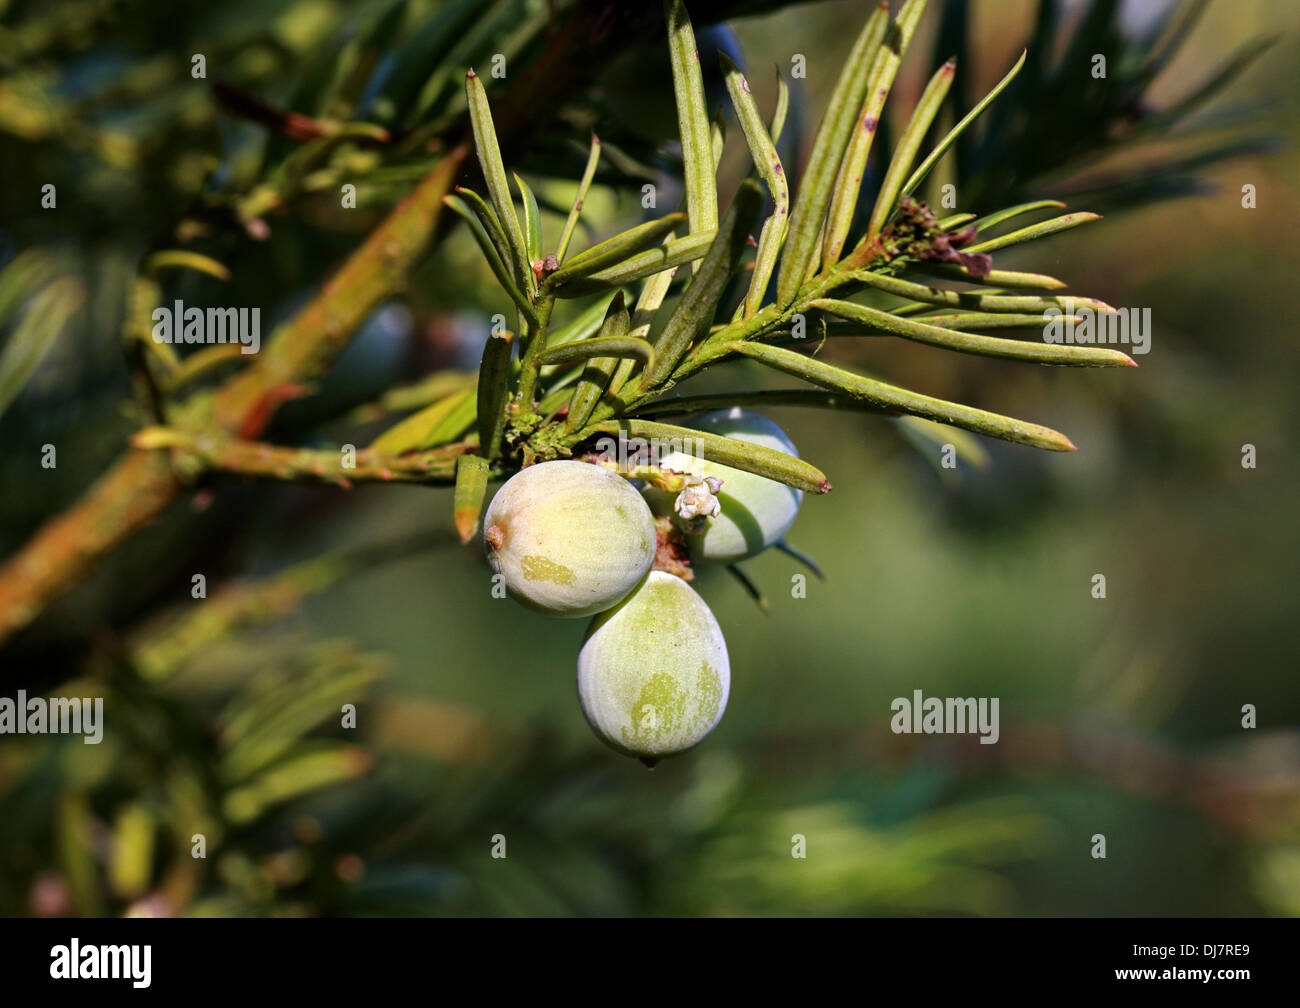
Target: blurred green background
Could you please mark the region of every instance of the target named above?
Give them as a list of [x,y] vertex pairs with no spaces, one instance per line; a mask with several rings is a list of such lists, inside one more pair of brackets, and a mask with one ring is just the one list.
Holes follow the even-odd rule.
[[[789,409],[771,413],[836,488],[805,503],[790,540],[819,561],[826,575],[792,598],[790,558],[768,553],[746,565],[770,602],[766,616],[725,572],[695,581],[728,635],[733,680],[728,714],[705,745],[652,771],[600,748],[575,703],[574,661],[584,628],[493,599],[479,549],[455,545],[449,488],[366,486],[347,491],[217,478],[114,553],[93,578],[0,652],[1,691],[106,697],[106,740],[0,737],[0,912],[7,914],[1300,914],[1300,708],[1297,670],[1294,251],[1298,246],[1296,5],[1253,0],[1210,4],[1145,97],[1153,109],[1173,105],[1252,38],[1276,42],[1205,106],[1223,114],[1190,140],[1224,154],[1188,164],[1194,187],[1162,176],[1189,137],[1165,130],[1145,144],[1096,145],[1064,104],[1026,134],[1047,165],[998,159],[970,181],[993,198],[1034,189],[1107,214],[1104,221],[995,258],[997,267],[1048,272],[1116,306],[1151,308],[1155,336],[1137,370],[1065,370],[961,357],[893,341],[837,341],[827,353],[907,386],[1059,428],[1080,448],[1067,456],[987,442],[988,466],[940,470],[937,445],[912,444],[886,419]],[[455,89],[434,89],[418,32],[440,4],[223,4],[7,4],[0,44],[1,263],[36,248],[80,279],[87,301],[0,420],[0,547],[7,556],[107,466],[139,423],[120,347],[125,298],[141,253],[173,245],[178,220],[201,220],[197,243],[233,270],[228,287],[194,273],[169,276],[168,296],[263,306],[264,328],[302,301],[428,162],[418,145],[375,167],[358,147],[342,171],[373,172],[355,217],[338,211],[334,187],[293,191],[260,242],[240,214],[293,146],[217,106],[213,78],[301,112],[360,25],[371,25],[375,59],[346,75],[363,119],[455,131]],[[382,428],[353,410],[440,367],[471,368],[501,297],[465,233],[450,232],[396,301],[372,318],[311,398],[288,406],[272,432],[282,442],[363,444]],[[515,144],[521,170],[561,207],[570,196],[588,126],[625,154],[589,201],[590,239],[640,217],[638,162],[665,181],[676,123],[661,38],[609,40],[559,105],[531,111],[544,138]],[[863,3],[707,5],[732,19],[708,40],[738,47],[765,112],[776,94],[769,67],[807,55],[791,118],[803,151],[864,12]],[[1034,30],[1037,3],[931,4],[890,102],[895,130],[944,52],[945,7],[968,14],[960,90],[968,106],[1001,76]],[[1000,697],[1001,737],[892,735],[890,702],[919,688],[928,696]],[[1059,4],[1062,34],[1103,6],[1137,49],[1169,4]],[[406,52],[425,60],[404,113],[375,102]],[[747,155],[733,120],[719,179],[724,200],[744,175]],[[488,25],[445,63],[501,50],[504,28]],[[754,384],[759,376],[737,363],[699,387]],[[59,185],[58,212],[35,209],[46,179]],[[209,81],[189,78],[190,53],[208,53]],[[519,44],[523,67],[547,51],[542,36]],[[504,26],[538,10],[486,6]],[[58,470],[39,469],[41,444],[58,444]],[[209,600],[190,598],[192,574],[206,574]],[[357,728],[337,727],[344,703],[357,704]],[[207,859],[191,858],[192,834],[208,837]],[[1242,705],[1257,706],[1258,728],[1242,729]],[[1242,468],[1242,445],[1256,446],[1257,468]],[[1258,207],[1242,209],[1244,184],[1256,187]],[[806,837],[807,858],[790,857],[794,835]]]

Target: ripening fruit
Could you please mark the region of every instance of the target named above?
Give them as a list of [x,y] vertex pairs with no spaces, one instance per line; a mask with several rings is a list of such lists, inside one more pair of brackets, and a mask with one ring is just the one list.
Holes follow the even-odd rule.
[[503,576],[506,589],[514,598],[544,613],[565,618],[588,616],[605,610],[621,601],[645,576],[655,557],[656,535],[651,512],[642,497],[627,481],[599,465],[562,459],[533,465],[512,476],[495,494],[484,516],[485,550],[492,569]]
[[618,606],[594,618],[577,661],[577,680],[580,702],[586,719],[601,740],[621,753],[642,758],[647,763],[687,750],[702,741],[722,718],[729,692],[729,660],[722,632],[708,605],[684,580],[662,571],[651,571],[645,581]]
[[[694,559],[728,563],[754,556],[783,538],[795,520],[802,496],[800,491],[764,477],[674,451],[660,461],[661,467],[690,473],[700,477],[717,477],[723,481],[717,496],[722,511],[717,517],[704,518],[702,534],[687,534]],[[691,425],[696,429],[767,447],[798,458],[798,450],[782,429],[760,414],[736,407],[706,413]],[[650,487],[645,493],[654,511],[671,517],[687,533],[692,526],[674,514],[674,495]]]

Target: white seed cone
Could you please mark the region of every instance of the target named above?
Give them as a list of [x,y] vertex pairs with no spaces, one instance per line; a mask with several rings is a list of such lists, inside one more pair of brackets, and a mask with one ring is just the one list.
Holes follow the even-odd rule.
[[643,583],[618,606],[594,618],[577,661],[577,686],[583,713],[598,737],[620,753],[652,760],[682,752],[701,742],[720,721],[728,700],[730,680],[729,659],[721,629],[707,604],[683,579],[661,571],[651,571]]
[[657,541],[653,517],[642,496],[623,478],[598,465],[562,459],[533,465],[512,476],[495,494],[484,516],[485,551],[492,570],[502,575],[508,592],[521,602],[547,614],[567,618],[585,617],[617,605],[643,578],[652,565]]

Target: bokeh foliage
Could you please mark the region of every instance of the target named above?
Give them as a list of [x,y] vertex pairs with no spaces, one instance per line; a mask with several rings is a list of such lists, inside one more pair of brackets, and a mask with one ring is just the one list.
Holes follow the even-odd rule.
[[[1286,273],[1251,260],[1294,240],[1295,198],[1242,225],[1239,209],[1197,222],[1189,200],[1149,209],[1153,200],[1201,193],[1221,158],[1259,155],[1265,131],[1240,116],[1292,82],[1273,67],[1242,107],[1213,104],[1238,53],[1209,38],[1161,95],[1152,64],[1190,11],[1134,29],[1104,0],[1070,19],[1061,3],[1019,20],[982,4],[938,4],[927,27],[937,60],[960,53],[952,109],[968,109],[1025,41],[1033,60],[994,113],[931,181],[955,180],[973,212],[1045,195],[1132,213],[1052,267],[1157,313],[1158,349],[1122,390],[951,365],[902,350],[889,364],[951,392],[1054,407],[1083,431],[1076,467],[994,447],[988,469],[936,474],[880,419],[778,417],[837,462],[836,493],[810,507],[796,531],[830,577],[821,602],[779,604],[765,627],[734,585],[703,583],[732,643],[739,687],[723,730],[697,755],[647,774],[596,749],[572,706],[572,639],[531,617],[467,595],[480,567],[451,543],[447,490],[368,488],[350,493],[216,481],[202,486],[3,653],[4,691],[105,695],[111,728],[104,743],[6,736],[0,746],[0,910],[10,913],[501,913],[1298,912],[1296,774],[1293,607],[1269,586],[1296,551],[1284,504],[1298,483],[1281,458],[1295,375],[1277,364],[1288,339],[1267,295]],[[503,151],[535,185],[548,227],[558,229],[593,126],[607,149],[588,211],[597,238],[637,221],[639,185],[675,176],[671,84],[657,5],[641,17],[602,4],[474,3],[7,4],[0,44],[4,372],[22,379],[2,417],[0,540],[6,553],[79,492],[147,416],[121,336],[141,261],[180,243],[227,264],[242,302],[284,318],[449,146],[465,136],[462,71],[505,51],[513,69]],[[357,429],[377,432],[422,402],[438,372],[468,370],[500,296],[463,230],[450,230],[400,300],[374,316],[309,396],[283,410],[273,430],[282,443],[334,445]],[[797,38],[813,69],[782,143],[808,143],[857,11],[814,5],[743,20],[705,37],[746,62],[764,109],[763,61],[789,56],[771,38]],[[890,698],[913,690],[1003,695],[1004,743],[994,747],[905,745],[884,730]],[[231,296],[222,281],[188,270],[160,275],[167,296],[208,304]],[[1259,4],[1254,25],[1218,19],[1200,30],[1241,39],[1278,34],[1285,14]],[[1218,195],[1235,209],[1240,179],[1281,180],[1268,161],[1224,173]],[[1271,447],[1273,466],[1245,482],[1235,452],[1247,439]],[[1108,83],[1074,87],[1078,55],[1110,53]],[[1097,886],[1085,839],[1097,830],[1121,841]],[[1088,609],[1086,576],[1110,564],[1115,607]],[[1269,711],[1258,741],[1235,729],[1242,695]],[[779,4],[691,4],[696,24]],[[702,51],[711,98],[726,100],[720,66]],[[358,179],[358,212],[338,209],[340,179]],[[59,444],[59,468],[32,475],[43,442]],[[786,568],[772,557],[754,568],[780,594]],[[663,81],[657,108],[635,76],[638,64]],[[342,702],[359,706],[359,731],[335,729]],[[192,571],[207,573],[211,598],[189,599]],[[48,182],[59,191],[57,219],[34,196]],[[809,837],[809,861],[789,859],[794,833]],[[192,833],[208,835],[208,860],[190,858]],[[191,54],[207,56],[209,80],[190,78]],[[508,859],[488,857],[496,833],[507,837]],[[1205,115],[1200,134],[1168,110]],[[887,358],[872,348],[847,361],[873,366]],[[1109,174],[1089,177],[1102,155],[1119,158]]]

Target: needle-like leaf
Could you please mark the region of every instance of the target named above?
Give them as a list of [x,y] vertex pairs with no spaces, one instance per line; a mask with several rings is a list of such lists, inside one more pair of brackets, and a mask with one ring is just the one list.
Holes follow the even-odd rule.
[[956,124],[909,177],[900,195],[905,196],[911,194],[962,134],[974,121],[1011,82],[1023,67],[1027,54],[1023,50],[1020,57],[1011,69],[991,91]]
[[624,419],[599,422],[586,428],[585,434],[601,433],[620,434],[633,438],[654,439],[692,456],[716,462],[772,479],[803,491],[819,494],[829,492],[831,485],[823,473],[806,461],[764,446],[697,430],[640,419]]
[[1165,112],[1157,113],[1150,118],[1156,121],[1142,124],[1145,130],[1152,132],[1168,126],[1187,116],[1206,101],[1217,94],[1259,56],[1273,45],[1277,37],[1254,39],[1236,51],[1215,71],[1208,76],[1202,83]]
[[754,602],[762,613],[769,614],[769,605],[758,586],[737,563],[726,564],[726,569],[737,581],[745,592]]
[[715,236],[715,231],[669,239],[664,244],[629,257],[613,266],[598,271],[586,277],[564,282],[552,290],[560,298],[578,297],[599,292],[613,286],[622,286],[702,258],[707,252]]
[[825,576],[821,568],[810,556],[787,543],[785,540],[778,540],[774,545],[777,550],[789,556],[807,568],[820,580],[825,580]]
[[672,213],[661,218],[638,225],[604,241],[572,257],[557,271],[548,277],[545,285],[548,290],[555,290],[568,283],[616,265],[636,254],[657,245],[686,221],[686,214]]
[[1103,347],[1031,342],[970,334],[962,331],[946,329],[850,302],[826,299],[812,301],[812,306],[858,324],[870,326],[906,339],[969,354],[1040,363],[1070,366],[1137,366],[1125,353]]
[[859,35],[837,82],[807,162],[793,207],[777,283],[777,302],[782,309],[792,304],[803,281],[817,245],[840,165],[866,94],[871,65],[883,39],[888,22],[888,3],[881,3],[870,17]]
[[509,331],[492,332],[486,342],[481,360],[477,390],[477,412],[480,449],[490,463],[499,456],[506,420],[505,407],[509,397],[510,364],[514,337]]
[[832,391],[803,388],[742,391],[671,397],[640,405],[632,413],[639,416],[679,416],[704,412],[726,407],[751,406],[762,408],[773,406],[790,406],[866,412],[896,416],[896,410],[882,408]]
[[768,131],[773,143],[779,143],[784,130],[789,108],[789,88],[778,66],[776,70],[776,77],[778,93],[775,107]]
[[501,156],[490,108],[482,81],[471,68],[466,75],[466,95],[477,155],[497,218],[507,238],[512,255],[509,263],[519,288],[527,291],[531,282],[531,270],[527,258],[526,248]]
[[600,158],[601,144],[594,132],[591,137],[590,153],[571,209],[564,226],[556,254],[558,262],[563,263],[574,231],[595,173]]
[[1107,314],[1116,313],[1113,307],[1096,299],[1074,296],[1005,295],[980,291],[956,291],[934,287],[863,270],[852,273],[854,278],[880,291],[927,304],[968,309],[983,312],[1042,312],[1052,308],[1068,311],[1084,308]]
[[548,390],[536,407],[537,413],[545,417],[553,418],[558,411],[567,404],[572,392],[572,386],[580,379],[585,368],[581,367],[571,368],[559,377],[548,382]]
[[712,133],[709,121],[699,60],[693,30],[682,0],[665,0],[669,47],[680,135],[689,227],[691,233],[717,230],[718,214],[715,174],[712,151]]
[[431,446],[435,435],[449,416],[461,406],[469,391],[467,389],[444,397],[419,410],[390,427],[378,436],[369,446],[369,450],[382,455],[398,455],[408,451],[418,450]]
[[[430,431],[423,447],[429,448],[442,445],[467,435],[471,428],[475,426],[477,411],[476,385],[473,385],[454,395],[455,403],[449,410],[445,418]],[[471,436],[477,438],[476,432]]]
[[978,278],[974,277],[967,268],[956,264],[922,263],[912,267],[924,273],[951,279],[1000,287],[1027,289],[1060,289],[1068,286],[1065,282],[1049,275],[1005,270],[992,270]]
[[540,226],[540,212],[536,198],[532,190],[516,172],[513,176],[521,196],[524,215],[524,233],[527,259],[530,265],[542,259],[542,238]]
[[62,276],[50,282],[30,301],[19,323],[0,352],[0,413],[4,412],[57,341],[67,323],[80,309],[85,297],[81,284],[73,276]]
[[487,460],[477,455],[465,454],[457,458],[454,491],[453,495],[454,521],[461,543],[466,545],[474,536],[478,529],[486,492],[489,469]]
[[514,280],[501,260],[487,232],[475,213],[460,199],[447,195],[443,200],[444,204],[464,219],[468,225],[496,279],[525,317],[533,324],[537,324],[536,312],[529,300],[515,284]]
[[963,249],[964,253],[970,254],[982,252],[990,252],[1052,235],[1101,218],[1099,214],[1088,212],[1078,212],[1050,219]]
[[1053,317],[1037,314],[993,313],[972,312],[951,314],[929,315],[914,317],[914,321],[943,328],[967,331],[976,331],[992,329],[1031,328],[1043,329],[1054,320],[1061,324],[1078,324],[1084,320],[1081,316],[1063,315]]
[[[1054,321],[1059,325],[1077,325],[1084,321],[1081,316],[1071,315],[1048,316],[1035,314],[985,313],[962,313],[908,316],[891,313],[896,317],[910,318],[914,321],[943,328],[964,331],[980,331],[994,329],[1034,328],[1043,330]],[[817,330],[816,338],[887,338],[896,334],[870,325],[841,322],[827,325]],[[768,342],[791,342],[797,345],[807,345],[808,337],[795,338],[786,330],[776,330],[764,335],[763,339]]]
[[791,375],[828,389],[865,401],[882,408],[930,419],[1004,440],[1054,451],[1072,451],[1076,448],[1063,434],[1042,426],[916,393],[832,366],[787,349],[751,342],[738,342],[729,345],[729,349]]
[[790,204],[788,181],[774,142],[765,128],[746,79],[725,55],[720,53],[727,88],[739,119],[756,169],[767,184],[774,206],[773,212],[763,226],[758,243],[753,272],[744,304],[743,317],[748,318],[761,307],[786,234]]
[[738,263],[762,204],[762,192],[757,182],[749,178],[742,184],[695,276],[691,281],[655,344],[656,358],[654,365],[645,369],[645,388],[651,388],[669,378],[693,341],[708,332],[723,292]]
[[716,186],[716,174],[721,161],[725,145],[725,123],[722,106],[720,104],[715,111],[714,117],[711,121],[711,154]]
[[920,147],[947,95],[956,67],[955,61],[949,60],[932,76],[918,102],[916,109],[899,139],[882,184],[868,227],[867,240],[872,240],[878,235],[895,210],[906,177]]
[[496,251],[500,262],[507,267],[511,262],[511,252],[508,240],[493,209],[476,191],[458,186],[454,191],[465,200],[474,212]]
[[603,338],[599,337],[558,346],[538,356],[538,363],[543,365],[568,364],[576,361],[606,357],[636,357],[650,365],[654,362],[654,348],[648,341],[624,337],[620,338]]
[[1066,204],[1056,200],[1038,200],[1002,209],[974,220],[974,227],[977,233],[986,230],[1014,217],[1044,209],[1063,209]]
[[[671,286],[677,270],[675,266],[651,276],[645,283],[637,300],[632,314],[630,335],[635,338],[647,339],[650,328]],[[619,364],[608,386],[608,392],[611,397],[617,396],[631,376],[639,363],[634,359],[624,359]]]
[[551,347],[587,338],[599,330],[612,302],[619,294],[615,294],[606,299],[600,299],[582,311],[579,315],[563,326],[551,329],[548,334],[546,346]]
[[[922,12],[925,3],[914,0],[902,7],[896,20],[889,24],[872,60],[867,90],[846,150],[840,162],[822,240],[822,258],[829,264],[839,260],[856,211],[868,157],[884,113],[884,107],[896,78],[902,57]],[[885,21],[889,23],[888,12],[884,10]]]
[[788,206],[783,205],[788,199],[788,186],[780,158],[764,124],[754,101],[748,81],[732,61],[723,53],[719,52],[719,57],[724,73],[724,80],[740,123],[754,164],[760,176],[767,184],[778,213],[788,212]]
[[1169,19],[1138,73],[1139,78],[1148,80],[1156,76],[1177,51],[1195,26],[1208,6],[1210,0],[1191,0],[1179,9],[1176,16]]
[[920,417],[907,415],[894,418],[893,422],[903,436],[920,450],[942,475],[942,450],[950,445],[957,458],[967,462],[977,469],[987,469],[991,463],[989,453],[980,439],[968,431]]
[[231,273],[225,265],[207,256],[187,250],[169,249],[154,253],[146,259],[141,272],[145,275],[152,277],[161,269],[174,268],[184,268],[193,269],[224,281],[231,280]]
[[[592,411],[607,387],[620,361],[629,358],[615,357],[591,359],[573,391],[566,418],[566,429],[572,432],[580,429],[587,423]],[[630,318],[621,291],[611,302],[597,342],[612,340],[626,340],[630,324]],[[634,341],[649,347],[649,343],[643,340]]]

